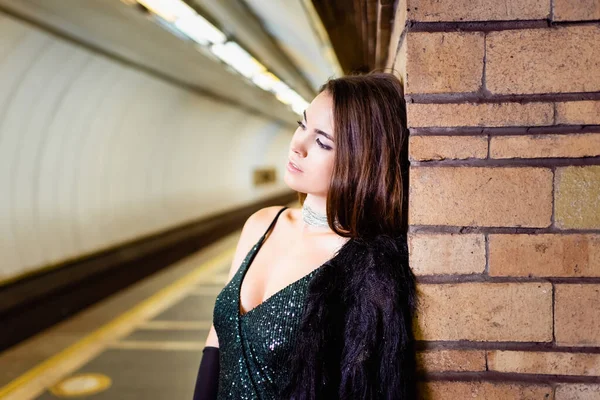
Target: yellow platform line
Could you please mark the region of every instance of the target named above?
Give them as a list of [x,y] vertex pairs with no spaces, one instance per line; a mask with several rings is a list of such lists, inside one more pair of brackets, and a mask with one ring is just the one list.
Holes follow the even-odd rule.
[[232,259],[235,248],[230,248],[206,262],[188,274],[166,287],[65,349],[29,370],[0,389],[0,398],[4,400],[22,400],[35,398],[45,391],[50,386],[65,376],[75,371],[102,351],[109,345],[134,330],[138,325],[155,316],[187,295],[189,291],[194,289],[196,284],[203,279],[210,278],[211,274],[224,264]]

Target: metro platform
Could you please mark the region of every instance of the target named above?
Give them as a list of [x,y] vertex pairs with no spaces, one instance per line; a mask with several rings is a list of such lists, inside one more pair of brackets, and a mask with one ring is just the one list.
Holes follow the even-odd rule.
[[0,354],[0,399],[12,400],[73,398],[108,399],[191,399],[203,348],[211,325],[215,299],[226,282],[235,249],[241,230],[237,230],[195,253],[27,340]]

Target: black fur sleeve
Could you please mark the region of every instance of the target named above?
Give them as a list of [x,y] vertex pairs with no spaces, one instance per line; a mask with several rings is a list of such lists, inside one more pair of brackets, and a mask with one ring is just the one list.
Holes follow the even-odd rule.
[[412,321],[417,301],[414,275],[409,267],[406,236],[394,237],[380,235],[372,239],[350,239],[329,264],[318,273],[311,283],[301,329],[295,350],[290,359],[292,378],[289,385],[282,394],[282,398],[297,399],[416,399],[414,338],[412,332]]
[[395,238],[381,235],[372,240],[359,243],[359,248],[353,257],[355,268],[344,290],[343,299],[348,305],[345,321],[344,348],[341,357],[342,369],[339,393],[341,399],[416,399],[415,378],[414,340],[412,333],[412,319],[416,305],[414,277],[408,265],[408,253],[405,238]]

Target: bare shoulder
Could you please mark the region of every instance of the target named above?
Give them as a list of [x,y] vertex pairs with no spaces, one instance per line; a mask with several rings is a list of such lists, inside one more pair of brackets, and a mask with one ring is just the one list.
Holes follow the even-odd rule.
[[[268,206],[260,209],[252,214],[247,220],[244,226],[243,230],[245,229],[250,236],[256,236],[256,242],[260,237],[266,230],[277,214],[284,206]],[[244,233],[242,231],[242,236]],[[255,235],[258,233],[258,236]]]
[[[245,222],[241,231],[229,271],[228,283],[237,272],[242,262],[251,249],[258,241],[275,217],[277,213],[284,206],[272,206],[262,208],[250,215]],[[214,326],[211,326],[205,345],[208,346],[219,347],[219,341]]]
[[233,278],[244,258],[265,232],[279,211],[284,206],[269,206],[258,210],[248,217],[244,224],[237,243],[230,270],[229,279]]

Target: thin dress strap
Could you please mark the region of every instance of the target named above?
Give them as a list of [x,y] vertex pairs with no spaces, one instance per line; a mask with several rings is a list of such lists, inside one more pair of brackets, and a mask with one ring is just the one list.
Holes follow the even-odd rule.
[[270,231],[275,224],[279,216],[284,210],[288,208],[289,207],[285,206],[280,210],[279,210],[277,214],[265,232],[260,239],[259,242],[261,245],[264,240],[269,231]]

